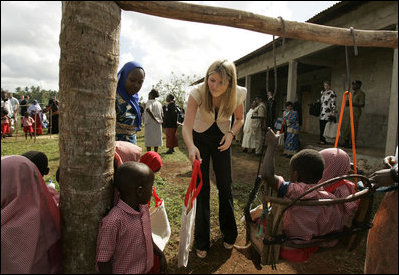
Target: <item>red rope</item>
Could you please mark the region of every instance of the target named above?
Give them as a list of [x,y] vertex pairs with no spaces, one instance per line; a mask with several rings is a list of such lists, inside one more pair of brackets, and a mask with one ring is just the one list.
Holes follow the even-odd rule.
[[[337,148],[338,146],[339,137],[340,131],[342,125],[342,121],[345,105],[345,98],[347,94],[349,99],[350,117],[351,129],[352,149],[353,155],[354,173],[357,174],[356,152],[355,139],[354,127],[353,116],[352,95],[349,91],[348,91],[346,91],[343,95],[341,107],[339,122],[336,137],[334,148]],[[354,183],[357,183],[357,179],[356,178]],[[355,184],[355,188],[356,189],[357,189],[357,185]]]

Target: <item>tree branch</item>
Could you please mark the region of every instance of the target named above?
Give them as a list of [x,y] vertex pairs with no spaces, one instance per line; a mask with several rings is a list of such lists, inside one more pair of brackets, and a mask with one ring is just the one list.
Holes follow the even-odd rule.
[[[116,1],[120,8],[124,10],[128,10],[167,18],[226,26],[244,29],[277,36],[283,36],[283,28],[281,19],[259,15],[249,12],[232,9],[184,3],[173,1]],[[319,25],[315,24],[284,20],[285,33],[285,37],[295,39],[311,41],[334,45],[354,46],[354,40],[350,29]],[[375,47],[398,48],[398,31],[372,30],[355,30],[356,46],[371,47]]]

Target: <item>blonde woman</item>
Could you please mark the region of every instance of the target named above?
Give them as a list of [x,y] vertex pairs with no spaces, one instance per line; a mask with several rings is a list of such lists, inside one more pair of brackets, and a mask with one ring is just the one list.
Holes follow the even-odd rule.
[[[187,146],[191,164],[196,159],[201,160],[201,170],[203,178],[203,185],[197,200],[194,241],[197,257],[205,258],[210,247],[210,192],[209,169],[210,160],[212,157],[213,168],[216,178],[216,183],[219,193],[219,222],[224,241],[225,249],[232,249],[237,237],[237,227],[235,222],[233,200],[231,187],[232,183],[231,168],[231,151],[230,147],[235,134],[239,131],[244,122],[244,101],[246,97],[246,88],[237,85],[236,69],[234,64],[226,60],[217,60],[207,70],[204,82],[195,87],[189,95],[184,123],[182,132],[184,140]],[[231,122],[233,113],[235,117],[234,123],[231,127]]]

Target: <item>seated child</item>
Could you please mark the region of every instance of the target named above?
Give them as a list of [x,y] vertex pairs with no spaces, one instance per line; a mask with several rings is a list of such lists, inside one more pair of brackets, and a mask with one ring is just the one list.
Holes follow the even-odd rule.
[[3,106],[1,109],[1,129],[2,139],[5,139],[6,135],[10,133],[10,120],[8,116],[8,112]]
[[[42,177],[43,177],[48,174],[50,170],[48,166],[48,159],[45,153],[37,151],[28,151],[21,155],[27,158],[35,164],[39,171]],[[57,206],[59,205],[59,192],[54,188],[48,185],[46,185],[48,190],[52,196]]]
[[25,134],[25,139],[27,139],[27,138],[28,132],[32,140],[33,127],[34,122],[35,122],[32,117],[30,117],[28,112],[25,112],[23,119],[22,117],[23,130]]
[[[319,151],[324,160],[325,166],[322,179],[318,182],[320,183],[341,176],[347,175],[351,169],[350,158],[348,154],[344,151],[338,148],[330,148]],[[325,190],[333,194],[338,198],[344,198],[355,193],[356,192],[354,183],[350,181],[346,180],[342,180],[335,182],[331,183],[324,186]],[[351,227],[351,222],[360,202],[359,200],[355,200],[357,201],[348,202],[344,204],[338,204],[342,207],[342,211],[344,216],[342,228],[343,226]]]
[[163,254],[154,244],[152,239],[149,209],[147,204],[152,194],[152,187],[154,179],[154,174],[148,166],[142,163],[130,161],[121,165],[116,171],[114,179],[114,183],[120,194],[120,198],[118,202],[102,220],[100,225],[97,243],[97,252],[96,261],[98,270],[104,274],[118,273],[123,274],[128,274],[147,273],[151,272],[154,264],[154,253],[161,257],[161,267],[166,268],[166,260]]
[[[271,187],[278,191],[278,196],[290,199],[294,199],[316,185],[322,177],[324,168],[324,162],[319,152],[311,149],[304,149],[294,155],[290,161],[290,180],[286,181],[280,176],[275,175],[274,170],[274,153],[279,137],[270,128],[266,134],[265,143],[267,147],[266,153],[261,168],[261,175],[263,180]],[[291,206],[284,214],[282,227],[284,234],[296,244],[304,244],[311,243],[313,237],[343,230],[342,229],[342,216],[338,205],[330,205],[328,206]],[[307,260],[311,254],[312,254],[319,248],[315,246],[309,248],[295,249],[289,247],[281,246],[280,257],[291,261],[302,262]],[[303,199],[332,199],[337,197],[321,188],[315,190],[303,197]],[[335,245],[337,241],[321,244],[318,246],[330,246]]]

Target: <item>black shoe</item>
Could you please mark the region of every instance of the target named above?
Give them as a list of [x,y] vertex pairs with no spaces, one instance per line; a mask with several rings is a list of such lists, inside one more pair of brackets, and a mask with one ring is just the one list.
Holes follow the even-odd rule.
[[241,151],[245,153],[248,151],[247,148],[245,148]]
[[172,151],[174,150],[170,149],[165,153],[168,154],[172,154],[174,152]]

